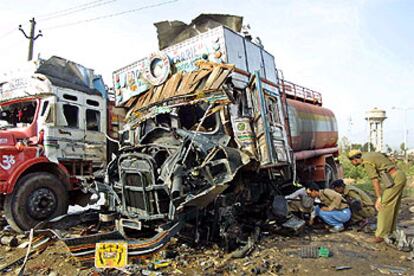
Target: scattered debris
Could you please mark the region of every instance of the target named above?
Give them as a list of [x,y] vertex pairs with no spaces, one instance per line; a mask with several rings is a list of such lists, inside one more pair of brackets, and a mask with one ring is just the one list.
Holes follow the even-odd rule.
[[386,243],[401,251],[408,252],[412,251],[414,249],[411,244],[413,242],[409,242],[406,235],[404,231],[402,230],[397,229],[390,235],[384,239]]
[[163,275],[163,273],[159,271],[154,271],[143,269],[141,272],[142,275],[147,276],[159,276]]
[[2,245],[11,246],[9,247],[14,247],[18,246],[18,239],[14,236],[3,236],[2,238],[1,236],[0,242]]
[[32,246],[34,234],[34,230],[32,228],[30,231],[29,238],[29,242],[25,257],[23,261],[23,263],[20,269],[19,270],[18,275],[20,276],[24,274],[24,272],[29,256],[31,253]]
[[288,228],[294,230],[292,231],[297,232],[301,230],[305,225],[305,221],[293,215],[289,218],[289,220],[282,224],[282,227]]
[[323,257],[327,258],[332,256],[333,255],[328,248],[321,246],[322,247],[309,246],[305,246],[307,247],[302,247],[299,252],[299,256],[302,258],[316,258]]
[[234,258],[242,258],[246,256],[251,253],[254,249],[255,247],[255,243],[258,241],[260,232],[260,228],[257,227],[254,234],[249,237],[246,245],[239,249],[232,252],[231,257]]
[[388,275],[392,274],[399,275],[404,275],[407,270],[406,268],[394,266],[387,265],[383,265],[373,264],[374,265],[370,265],[372,271],[373,270],[378,270],[380,273]]
[[153,270],[158,270],[167,267],[171,264],[171,261],[169,260],[156,260],[148,265],[148,269]]
[[[29,250],[27,250],[27,253],[21,254],[5,264],[0,266],[0,273],[8,270],[13,268],[15,266],[20,264],[24,264],[33,254],[40,252],[50,245],[53,240],[49,237],[38,237],[33,239],[33,244]],[[29,241],[29,245],[31,244]]]
[[352,267],[350,266],[336,266],[334,267],[336,271],[339,271],[352,269]]

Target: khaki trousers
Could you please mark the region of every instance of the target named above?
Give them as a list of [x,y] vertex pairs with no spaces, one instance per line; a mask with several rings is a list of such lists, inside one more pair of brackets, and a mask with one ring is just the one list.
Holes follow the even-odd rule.
[[377,229],[374,236],[383,238],[395,231],[399,209],[401,203],[402,193],[407,181],[405,173],[397,169],[397,172],[393,175],[394,185],[393,187],[385,189],[383,192],[381,201],[382,205],[382,209],[378,212],[377,221]]

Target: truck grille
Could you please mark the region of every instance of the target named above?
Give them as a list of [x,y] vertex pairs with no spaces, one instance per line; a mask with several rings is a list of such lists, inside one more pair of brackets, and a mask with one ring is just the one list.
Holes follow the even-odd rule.
[[166,185],[155,183],[155,170],[149,156],[142,154],[126,154],[126,156],[120,158],[119,165],[122,183],[122,195],[124,204],[123,209],[127,216],[131,216],[146,220],[158,219],[166,217],[168,215],[169,205],[169,197]]

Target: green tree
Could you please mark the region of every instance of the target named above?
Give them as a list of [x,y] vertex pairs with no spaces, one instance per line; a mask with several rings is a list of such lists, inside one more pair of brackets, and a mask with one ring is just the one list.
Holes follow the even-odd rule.
[[376,149],[372,143],[368,142],[366,143],[362,146],[361,151],[365,152],[372,151],[376,151]]
[[357,182],[366,181],[368,180],[368,177],[365,171],[362,167],[363,166],[356,166],[352,165],[352,164],[346,156],[346,153],[339,155],[339,160],[343,168],[344,172],[344,177],[347,178],[351,178],[356,180]]
[[389,155],[390,154],[393,152],[392,148],[387,144],[385,145],[386,151]]
[[405,153],[407,149],[405,143],[401,143],[400,145],[400,149],[402,154],[405,155]]
[[362,149],[362,145],[360,144],[351,144],[350,147],[350,149],[354,149],[361,150]]

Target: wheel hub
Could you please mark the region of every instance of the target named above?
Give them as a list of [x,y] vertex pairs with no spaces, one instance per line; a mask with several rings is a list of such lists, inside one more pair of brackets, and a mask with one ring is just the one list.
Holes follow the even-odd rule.
[[28,212],[30,216],[38,220],[41,220],[47,218],[53,214],[56,209],[57,205],[57,201],[55,193],[51,190],[47,188],[41,188],[36,190],[29,196],[28,205]]

